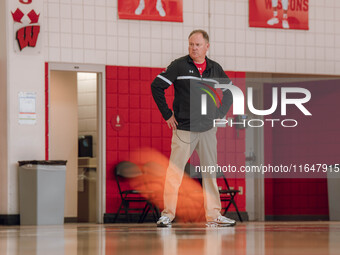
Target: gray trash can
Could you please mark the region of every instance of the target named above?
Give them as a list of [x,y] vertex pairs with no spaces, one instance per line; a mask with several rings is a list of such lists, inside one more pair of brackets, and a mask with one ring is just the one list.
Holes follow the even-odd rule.
[[60,160],[54,161],[39,161],[36,160],[32,161],[19,161],[19,180],[20,214],[20,225],[58,225],[64,223],[64,210],[65,188],[66,164],[67,161]]

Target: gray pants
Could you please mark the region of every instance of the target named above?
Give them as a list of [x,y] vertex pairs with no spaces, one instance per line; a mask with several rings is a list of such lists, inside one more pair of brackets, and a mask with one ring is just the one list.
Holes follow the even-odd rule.
[[[168,216],[172,221],[175,217],[178,195],[178,191],[182,181],[185,166],[194,150],[196,150],[200,159],[200,166],[216,166],[217,162],[217,141],[216,136],[217,128],[213,128],[205,132],[195,132],[180,130],[175,130],[174,129],[172,139],[170,161],[169,166],[167,170],[164,191],[164,209],[161,216]],[[216,180],[216,175],[211,173],[202,172],[205,213],[207,222],[213,220],[220,216],[221,206],[220,197]]]

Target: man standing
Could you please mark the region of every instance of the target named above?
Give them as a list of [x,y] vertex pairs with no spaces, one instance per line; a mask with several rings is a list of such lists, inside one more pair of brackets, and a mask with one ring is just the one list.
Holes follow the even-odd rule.
[[[164,209],[160,218],[157,223],[157,226],[162,227],[171,226],[171,223],[175,217],[179,187],[182,181],[185,166],[193,151],[197,151],[202,166],[216,166],[217,162],[217,143],[216,134],[217,128],[213,126],[213,119],[223,118],[228,111],[232,103],[232,96],[230,90],[224,90],[222,99],[219,108],[213,108],[207,104],[210,115],[199,111],[201,102],[196,100],[192,97],[193,93],[191,87],[203,86],[202,90],[197,91],[207,91],[209,88],[213,90],[214,84],[218,83],[216,79],[222,78],[224,83],[230,83],[231,81],[225,73],[220,65],[205,56],[209,48],[209,37],[206,31],[202,30],[193,30],[189,36],[189,54],[173,61],[166,70],[157,76],[151,85],[152,93],[155,101],[163,117],[166,121],[168,125],[173,131],[170,160],[169,166],[167,170],[164,191]],[[204,202],[207,225],[230,226],[234,226],[236,222],[221,215],[221,203],[215,173],[202,172],[204,196]],[[173,112],[168,108],[164,94],[164,90],[168,87],[173,84],[175,92],[173,104]]]

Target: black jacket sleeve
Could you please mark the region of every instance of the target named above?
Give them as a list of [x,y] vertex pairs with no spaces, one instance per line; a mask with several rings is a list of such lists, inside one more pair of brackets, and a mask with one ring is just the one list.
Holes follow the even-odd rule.
[[[222,103],[219,108],[218,111],[219,118],[223,118],[226,115],[230,108],[233,102],[233,99],[231,91],[228,89],[227,89],[223,91],[223,94]],[[219,81],[224,83],[222,84],[228,84],[233,83],[225,73],[222,68],[221,66],[220,68],[220,74],[221,80]]]
[[172,116],[172,112],[169,108],[166,101],[165,96],[165,89],[166,89],[177,79],[178,73],[178,68],[176,62],[177,61],[173,61],[167,68],[164,72],[160,73],[154,80],[151,85],[151,89],[153,97],[164,119],[167,120]]

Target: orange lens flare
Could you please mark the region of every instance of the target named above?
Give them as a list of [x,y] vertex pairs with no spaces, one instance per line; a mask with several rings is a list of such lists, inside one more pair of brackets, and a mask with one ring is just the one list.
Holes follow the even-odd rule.
[[[163,197],[166,172],[169,165],[169,160],[162,153],[150,148],[142,148],[130,153],[130,161],[137,165],[142,169],[143,175],[139,178],[134,179],[130,184],[132,188],[140,191],[141,195],[147,199],[161,210],[164,210],[164,201]],[[178,197],[176,213],[176,222],[201,222],[205,221],[205,215],[203,193],[202,187],[197,180],[193,179],[185,173],[178,193]]]

